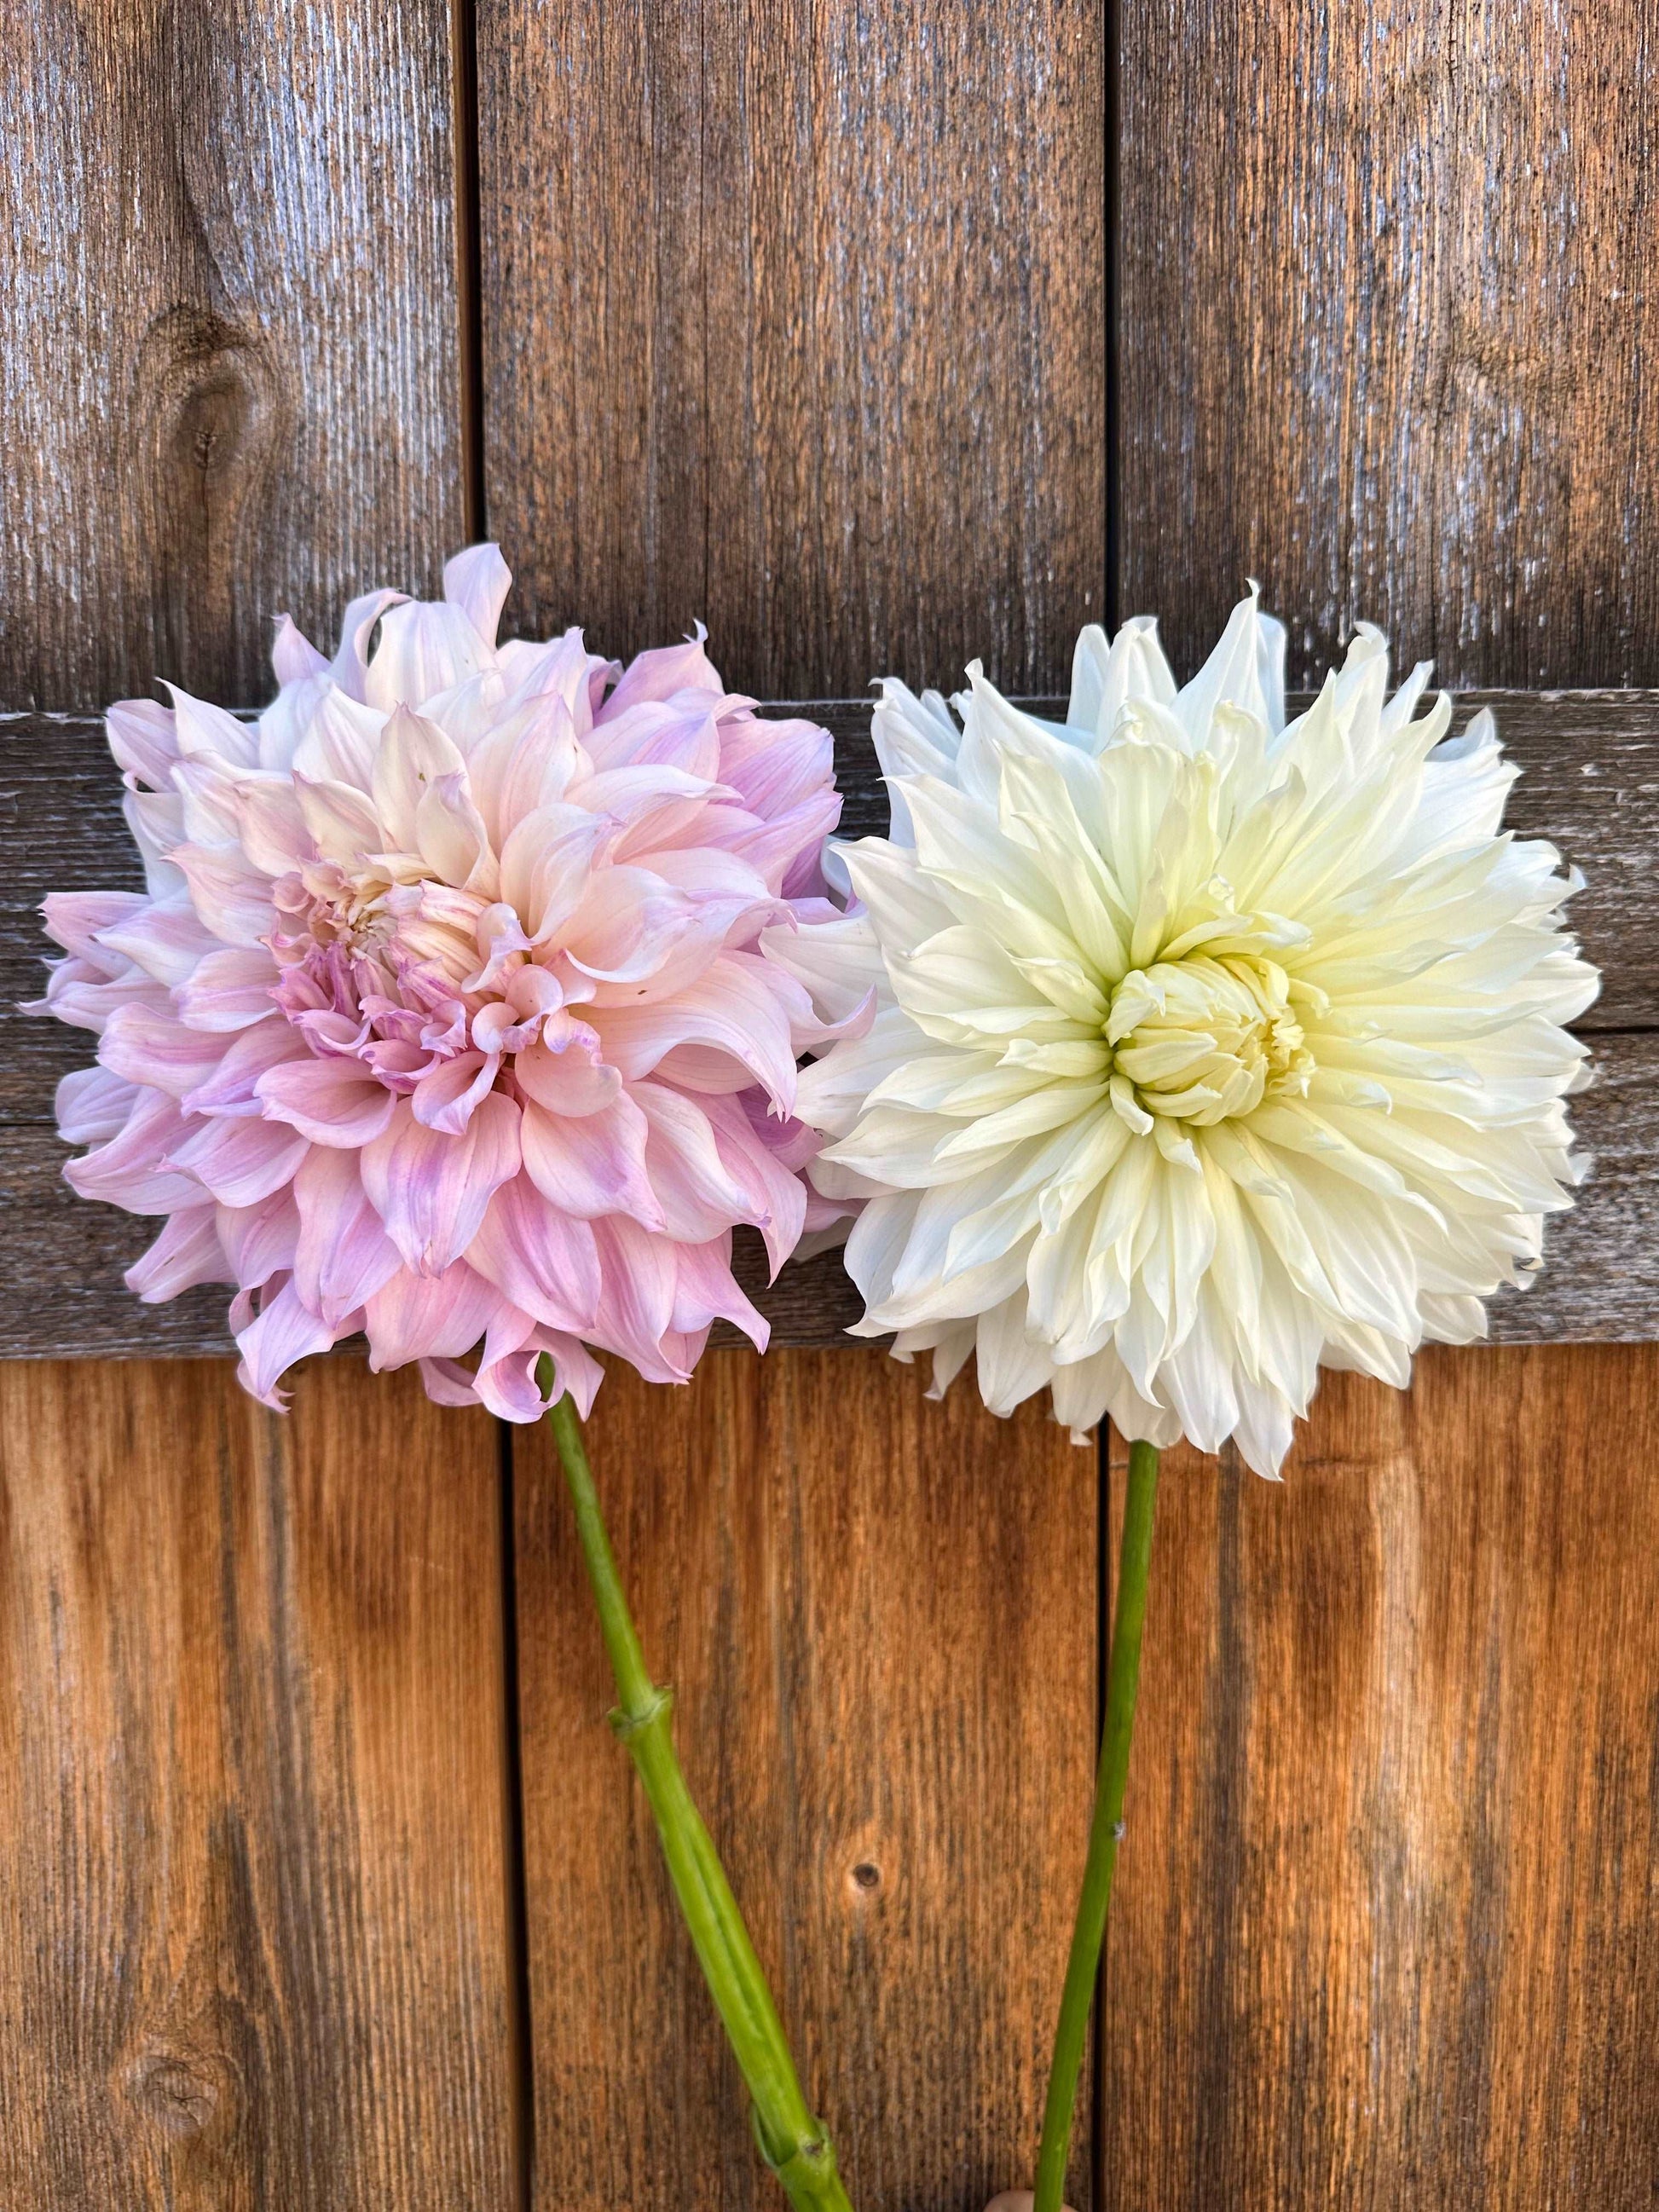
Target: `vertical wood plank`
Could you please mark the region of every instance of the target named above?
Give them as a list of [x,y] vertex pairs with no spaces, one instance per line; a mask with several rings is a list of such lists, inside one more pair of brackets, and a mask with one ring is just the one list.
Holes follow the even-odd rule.
[[0,511],[0,705],[84,708],[164,677],[234,704],[268,696],[271,616],[286,608],[319,642],[331,637],[345,599],[378,580],[428,589],[464,532],[451,40],[447,0],[288,0],[130,1],[113,9],[45,0],[9,13],[0,42],[9,281],[0,293],[0,416],[9,484]]
[[[1650,2203],[1659,2115],[1644,2058],[1659,2027],[1656,1906],[1654,1360],[1645,1349],[1435,1353],[1405,1400],[1338,1376],[1328,1380],[1282,1492],[1181,1455],[1165,1482],[1146,1698],[1109,1977],[1115,2039],[1104,2044],[1098,2190],[1103,2206],[1223,2202],[1266,2208]],[[1653,401],[1643,367],[1655,237],[1648,219],[1653,27],[1646,0],[1607,9],[1270,5],[1125,0],[1119,56],[1121,605],[1158,611],[1178,668],[1207,648],[1248,572],[1291,625],[1292,680],[1316,676],[1358,615],[1386,623],[1401,660],[1431,654],[1452,683],[1565,684],[1638,681],[1653,665],[1652,583],[1638,520],[1652,495]]]
[[601,650],[626,653],[708,621],[718,665],[732,684],[763,697],[858,692],[884,672],[951,688],[974,655],[1011,689],[1046,690],[1066,675],[1077,627],[1102,611],[1105,564],[1103,4],[1047,0],[860,7],[848,0],[757,0],[702,11],[664,0],[479,0],[487,511],[520,575],[514,609],[527,628],[580,620]]
[[1659,1351],[1647,1346],[1425,1353],[1409,1397],[1346,1375],[1328,1377],[1280,1488],[1186,1451],[1169,1455],[1162,1488],[1134,1767],[1107,1973],[1099,2192],[1104,2207],[1228,2204],[1365,2212],[1483,2204],[1646,2208],[1659,2170],[1659,2103],[1650,2060],[1659,2039],[1659,1635],[1653,1561],[1659,1557]]
[[1659,676],[1659,601],[1642,533],[1659,487],[1659,387],[1647,371],[1659,298],[1659,232],[1651,212],[1659,21],[1650,0],[1517,6],[1387,0],[1332,9],[1305,0],[1122,0],[1121,44],[1122,609],[1158,612],[1177,661],[1190,664],[1249,574],[1291,625],[1293,681],[1312,681],[1356,617],[1386,625],[1404,661],[1433,657],[1441,679],[1461,686],[1646,684]]
[[[1070,1912],[1085,1844],[1095,1686],[1096,1463],[1034,1406],[1000,1424],[965,1390],[929,1404],[923,1376],[864,1347],[769,1356],[713,1352],[688,1389],[649,1386],[613,1364],[589,1425],[593,1465],[654,1673],[679,1686],[676,1724],[689,1778],[732,1875],[817,2106],[829,2121],[860,2212],[960,2212],[1030,2174]],[[749,2139],[744,2097],[668,1893],[649,1814],[603,1717],[613,1700],[556,1456],[544,1430],[517,1443],[519,1603],[538,2138],[536,2203],[547,2212],[759,2212],[773,2194]],[[1073,2203],[1087,2203],[1087,2141],[1079,2142]]]
[[[489,526],[513,546],[524,628],[579,620],[607,653],[660,642],[703,617],[726,680],[760,696],[854,693],[886,670],[949,689],[974,655],[1012,688],[1063,685],[1077,626],[1103,610],[1105,574],[1104,9],[1031,0],[869,9],[807,0],[716,9],[480,0],[478,23],[485,468]],[[963,1399],[923,1411],[917,1377],[866,1351],[714,1357],[684,1396],[610,1376],[594,1442],[658,1663],[679,1676],[691,1763],[865,2212],[959,2207],[1028,2173],[1070,1891],[1079,1869],[1094,1714],[1096,1470],[1036,1415],[1004,1429]],[[534,1477],[520,1511],[526,1827],[538,2115],[537,2202],[547,2209],[748,2207],[767,2187],[628,1778],[596,1721],[607,1700],[570,1549],[552,1552],[544,1443],[514,1445]]]
[[0,2200],[65,2211],[438,2212],[511,2201],[511,2001],[503,1792],[502,1565],[493,1425],[428,1406],[413,1375],[375,1378],[341,1358],[305,1370],[286,1419],[266,1413],[237,1390],[228,1363],[0,1364]]

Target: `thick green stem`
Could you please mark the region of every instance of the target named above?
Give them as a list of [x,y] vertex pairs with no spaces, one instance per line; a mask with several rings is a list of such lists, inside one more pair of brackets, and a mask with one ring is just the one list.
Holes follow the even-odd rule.
[[1153,1446],[1136,1442],[1131,1449],[1097,1783],[1085,1868],[1063,1990],[1039,2154],[1034,2212],[1060,2212],[1078,2081],[1109,1912],[1118,1845],[1123,1832],[1123,1806],[1135,1706],[1153,1527],[1159,1454]]
[[[672,1692],[653,1684],[649,1675],[604,1522],[574,1405],[567,1395],[554,1406],[550,1418],[573,1500],[581,1544],[619,1696],[611,1723],[631,1756],[652,1807],[672,1885],[704,1974],[751,2097],[754,2132],[760,2150],[798,2212],[853,2212],[839,2178],[831,2139],[805,2100],[769,1989],[710,1837],[693,1802],[672,1740]],[[544,1369],[543,1389],[551,1389],[551,1376]]]

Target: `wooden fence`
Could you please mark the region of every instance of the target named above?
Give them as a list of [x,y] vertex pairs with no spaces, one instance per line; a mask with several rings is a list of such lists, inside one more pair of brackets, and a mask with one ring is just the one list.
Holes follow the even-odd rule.
[[[0,980],[7,1003],[33,988],[39,893],[125,869],[91,714],[161,676],[242,706],[264,697],[272,613],[325,638],[350,593],[376,580],[430,592],[445,555],[487,530],[517,572],[509,626],[571,622],[619,654],[707,621],[722,673],[759,698],[853,697],[878,672],[947,685],[973,655],[1010,691],[1060,690],[1081,623],[1152,608],[1178,666],[1194,665],[1249,573],[1291,624],[1293,681],[1311,682],[1359,615],[1460,688],[1487,686],[1527,769],[1515,811],[1587,868],[1578,921],[1607,975],[1581,1122],[1601,1165],[1540,1286],[1495,1316],[1505,1346],[1425,1356],[1410,1395],[1333,1376],[1279,1487],[1183,1451],[1168,1472],[1103,2043],[1070,2196],[1090,2212],[1651,2206],[1659,2172],[1659,1304],[1656,915],[1659,711],[1659,410],[1645,314],[1659,308],[1659,27],[1647,2],[1204,0],[132,0],[115,9],[42,0],[0,27],[9,281],[0,295]],[[769,2201],[732,2075],[666,1896],[647,1816],[602,1722],[608,1691],[550,1447],[340,1358],[312,1364],[284,1419],[237,1392],[211,1300],[142,1315],[114,1290],[128,1224],[60,1191],[50,1091],[76,1041],[7,1019],[1,1044],[0,1492],[0,2202],[56,2212],[745,2212]],[[1006,1425],[867,1348],[826,1343],[846,1303],[823,1267],[779,1310],[787,1351],[713,1352],[684,1392],[609,1376],[592,1423],[594,1455],[657,1668],[681,1685],[680,1738],[862,2212],[969,2212],[1026,2178],[1087,1813],[1117,1456],[1074,1450],[1035,1405]],[[835,711],[852,805],[878,805],[856,714]]]

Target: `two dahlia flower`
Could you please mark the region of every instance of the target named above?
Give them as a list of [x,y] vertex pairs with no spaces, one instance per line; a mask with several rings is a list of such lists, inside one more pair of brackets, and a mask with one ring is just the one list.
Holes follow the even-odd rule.
[[497,645],[507,570],[489,546],[450,562],[441,604],[381,591],[353,604],[331,661],[283,621],[275,647],[277,697],[254,723],[185,696],[112,708],[108,729],[148,888],[52,897],[46,926],[64,951],[40,1008],[98,1035],[97,1066],[64,1079],[58,1105],[75,1188],[163,1224],[128,1281],[146,1299],[227,1281],[247,1387],[271,1404],[292,1362],[361,1331],[377,1368],[418,1359],[432,1395],[526,1422],[550,1411],[634,1756],[703,1971],[754,2098],[756,2139],[795,2206],[850,2212],[829,2136],[804,2097],[763,1972],[672,1752],[667,1696],[647,1674],[580,1433],[608,1350],[654,1380],[685,1380],[719,1316],[767,1340],[731,1268],[734,1230],[758,1230],[776,1273],[808,1232],[843,1233],[868,1334],[931,1355],[939,1390],[974,1356],[985,1401],[1001,1413],[1043,1389],[1079,1441],[1107,1415],[1132,1442],[1098,1790],[1045,2112],[1036,2212],[1056,2212],[1122,1816],[1161,1446],[1181,1436],[1277,1474],[1324,1364],[1405,1382],[1418,1344],[1479,1335],[1486,1297],[1537,1268],[1543,1227],[1580,1176],[1563,1102],[1583,1079],[1583,1050],[1565,1030],[1597,988],[1561,923],[1571,884],[1551,847],[1502,834],[1509,769],[1487,715],[1453,738],[1445,697],[1419,715],[1426,667],[1389,697],[1383,641],[1366,627],[1308,711],[1286,719],[1283,629],[1245,600],[1199,676],[1177,690],[1148,620],[1082,635],[1064,724],[1020,712],[973,668],[956,707],[888,682],[873,726],[892,800],[891,834],[838,850],[830,736],[726,692],[696,640],[617,665],[588,653],[580,635]]

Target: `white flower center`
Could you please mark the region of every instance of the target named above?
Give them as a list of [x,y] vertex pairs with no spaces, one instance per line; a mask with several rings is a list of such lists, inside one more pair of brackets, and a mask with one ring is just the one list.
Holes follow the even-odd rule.
[[1113,992],[1106,1027],[1114,1089],[1127,1084],[1141,1110],[1206,1125],[1250,1112],[1270,1093],[1305,1092],[1315,1065],[1291,1002],[1296,988],[1278,964],[1260,956],[1194,956],[1129,972]]

